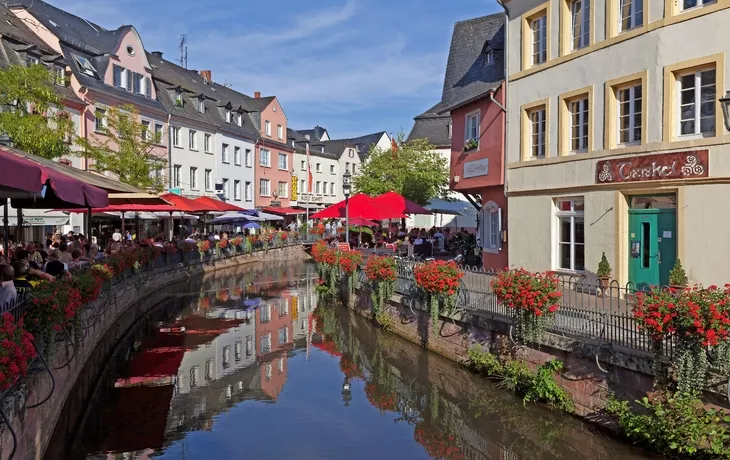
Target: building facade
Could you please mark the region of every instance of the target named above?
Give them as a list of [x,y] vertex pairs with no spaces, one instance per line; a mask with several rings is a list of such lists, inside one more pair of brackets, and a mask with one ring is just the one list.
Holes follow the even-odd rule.
[[730,278],[727,239],[721,236],[726,224],[722,201],[729,188],[728,138],[719,99],[725,92],[727,42],[721,25],[730,15],[728,2],[581,0],[510,0],[505,3],[509,13],[509,72],[507,176],[511,231],[510,264],[536,270],[551,270],[573,274],[594,274],[604,252],[613,268],[612,277],[622,283],[631,282],[640,287],[668,283],[668,272],[680,257],[691,281],[707,284],[725,284]]
[[[339,155],[325,150],[325,145],[316,139],[313,141],[304,134],[290,129],[288,133],[288,143],[295,148],[293,166],[294,175],[293,180],[297,180],[297,206],[304,209],[308,208],[314,210],[320,209],[338,202],[338,191],[342,183],[342,174],[339,167]],[[307,156],[307,149],[309,149],[312,176],[311,191],[308,177],[309,171]],[[320,129],[326,134],[324,128],[316,127],[315,130]]]
[[[335,139],[327,141],[319,141],[313,148],[321,148],[325,152],[330,152],[338,157],[338,169],[342,175],[347,171],[354,176],[360,173],[362,163],[366,162],[369,151],[373,148],[378,148],[386,150],[391,148],[391,137],[384,131],[353,138],[343,139]],[[336,185],[336,203],[345,199],[341,186],[342,180],[341,176],[337,187]]]

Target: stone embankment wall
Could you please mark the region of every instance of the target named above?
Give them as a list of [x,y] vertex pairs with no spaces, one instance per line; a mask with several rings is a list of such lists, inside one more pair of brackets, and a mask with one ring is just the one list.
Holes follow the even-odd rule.
[[[100,319],[87,329],[84,340],[76,350],[59,343],[59,349],[48,366],[52,369],[53,382],[46,371],[34,373],[7,395],[1,402],[3,411],[16,435],[17,443],[14,459],[42,459],[62,411],[71,391],[90,394],[96,382],[91,380],[77,384],[78,376],[85,370],[84,375],[95,376],[99,373],[83,369],[92,354],[109,352],[130,327],[150,310],[175,294],[188,291],[187,286],[192,278],[220,270],[258,262],[298,260],[308,257],[300,245],[250,254],[243,254],[225,259],[191,265],[172,265],[146,272],[141,276],[133,276],[114,285],[111,291],[94,302],[92,306],[100,315]],[[2,424],[0,419],[0,460],[9,459],[14,444],[12,434],[7,424]],[[47,399],[44,403],[34,408],[26,407]],[[99,343],[107,350],[96,350]]]

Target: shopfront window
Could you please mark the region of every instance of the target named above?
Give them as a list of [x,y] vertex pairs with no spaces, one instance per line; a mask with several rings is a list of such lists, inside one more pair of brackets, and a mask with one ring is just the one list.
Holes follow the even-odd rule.
[[583,271],[585,267],[584,211],[584,202],[582,198],[574,199],[561,199],[557,200],[557,206],[556,215],[558,223],[557,260],[557,268],[562,270],[577,271]]

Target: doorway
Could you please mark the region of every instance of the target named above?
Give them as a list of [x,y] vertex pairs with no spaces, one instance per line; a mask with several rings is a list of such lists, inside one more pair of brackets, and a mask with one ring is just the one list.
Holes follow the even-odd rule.
[[669,284],[669,273],[676,261],[677,241],[676,226],[676,200],[673,195],[646,197],[632,197],[629,213],[629,281],[634,284],[635,290],[645,290],[652,286],[665,285]]

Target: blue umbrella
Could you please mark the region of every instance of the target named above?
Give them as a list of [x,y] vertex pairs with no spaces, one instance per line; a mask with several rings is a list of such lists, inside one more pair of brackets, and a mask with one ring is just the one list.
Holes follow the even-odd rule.
[[260,229],[261,227],[260,225],[255,222],[253,222],[249,221],[242,226],[242,228],[247,229]]

